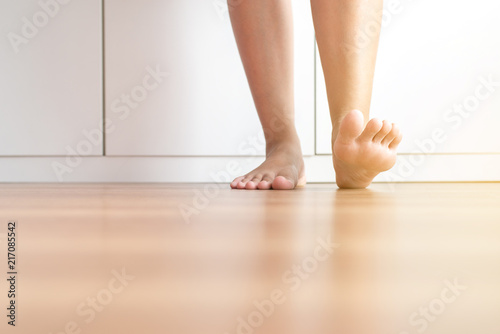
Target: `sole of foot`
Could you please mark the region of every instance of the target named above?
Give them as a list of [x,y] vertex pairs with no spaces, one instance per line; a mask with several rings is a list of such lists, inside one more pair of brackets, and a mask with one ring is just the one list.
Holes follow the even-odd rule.
[[367,122],[365,127],[363,114],[358,110],[353,110],[344,117],[339,127],[338,134],[332,137],[333,163],[335,168],[337,185],[341,188],[366,188],[378,174],[393,167],[396,161],[396,150],[402,139],[402,134],[398,127],[393,123],[386,121],[382,121],[375,118]]

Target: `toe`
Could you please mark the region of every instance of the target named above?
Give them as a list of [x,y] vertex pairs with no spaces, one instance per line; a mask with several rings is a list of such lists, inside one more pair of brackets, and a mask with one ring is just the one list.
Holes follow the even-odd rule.
[[249,190],[253,190],[257,189],[257,183],[256,183],[253,181],[248,181],[245,186],[245,189]]
[[250,175],[245,175],[242,180],[239,181],[236,187],[238,189],[244,189],[246,188],[246,184],[254,177]]
[[272,185],[272,189],[281,190],[287,190],[294,189],[297,183],[293,171],[287,170],[280,172],[277,177],[273,180]]
[[242,179],[243,181],[244,176],[239,176],[241,177],[238,177],[232,181],[231,185],[230,185],[232,189],[238,188],[237,187],[237,186]]
[[381,140],[382,145],[389,145],[400,133],[398,126],[393,123],[392,126],[391,131]]
[[337,139],[338,140],[344,143],[350,143],[355,139],[361,134],[363,130],[364,120],[363,114],[358,110],[353,110],[346,115],[342,121],[339,128],[339,133]]
[[378,133],[373,137],[373,141],[377,143],[379,143],[389,134],[392,129],[392,123],[389,122],[385,120],[382,123],[382,127]]
[[295,188],[295,186],[293,182],[283,176],[277,176],[272,183],[272,189],[279,190],[290,190]]
[[266,181],[261,181],[257,186],[258,189],[261,190],[268,190],[272,188],[272,182]]
[[267,190],[271,189],[273,180],[273,177],[269,176],[270,175],[265,175],[262,179],[257,186],[258,189],[263,190]]
[[396,138],[389,144],[389,149],[396,149],[401,142],[403,137],[402,133],[400,132]]
[[359,140],[364,141],[369,141],[373,140],[374,136],[381,130],[383,126],[383,122],[378,119],[374,118],[367,123],[367,124],[364,130],[359,137]]
[[253,190],[257,189],[257,185],[261,182],[262,178],[261,174],[256,176],[254,176],[250,181],[246,183],[245,189],[252,190]]

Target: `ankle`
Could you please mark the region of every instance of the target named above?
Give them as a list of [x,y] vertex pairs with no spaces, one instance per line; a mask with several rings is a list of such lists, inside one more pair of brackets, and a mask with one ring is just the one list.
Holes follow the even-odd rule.
[[266,137],[266,154],[268,155],[275,150],[280,148],[293,147],[298,147],[300,150],[300,140],[297,133],[294,128],[294,131],[275,133],[272,138]]
[[266,146],[272,146],[279,145],[285,143],[298,141],[298,135],[296,130],[294,126],[290,126],[292,127],[288,127],[285,129],[280,129],[280,131],[266,132],[265,133]]

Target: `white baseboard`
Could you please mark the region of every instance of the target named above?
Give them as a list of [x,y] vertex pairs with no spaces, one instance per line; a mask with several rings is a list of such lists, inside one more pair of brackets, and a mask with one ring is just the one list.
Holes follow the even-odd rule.
[[[228,182],[237,176],[259,165],[264,157],[108,157],[96,156],[79,159],[74,157],[0,157],[0,182],[162,182]],[[375,182],[431,182],[500,181],[500,154],[436,154],[432,155],[399,155],[397,165],[390,171],[383,173],[376,178]],[[334,182],[334,174],[330,155],[305,157],[308,182]],[[56,173],[55,168],[60,168],[60,173]]]

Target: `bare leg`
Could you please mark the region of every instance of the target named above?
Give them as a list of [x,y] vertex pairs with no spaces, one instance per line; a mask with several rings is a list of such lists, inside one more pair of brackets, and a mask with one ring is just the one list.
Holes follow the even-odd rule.
[[[373,119],[368,122],[373,81],[381,20],[383,0],[311,0],[316,36],[324,72],[333,128],[332,139],[333,160],[338,186],[342,188],[363,188],[368,186],[376,175],[392,167],[396,159],[396,149],[402,138],[399,129],[390,122]],[[364,33],[360,38],[360,33]]]
[[266,140],[266,159],[264,163],[254,170],[244,176],[238,177],[232,182],[231,187],[241,189],[292,189],[299,185],[305,184],[305,173],[299,139],[294,124],[293,38],[292,10],[290,0],[247,0],[241,2],[236,6],[230,8],[230,15],[234,33],[258,114],[263,128]]

